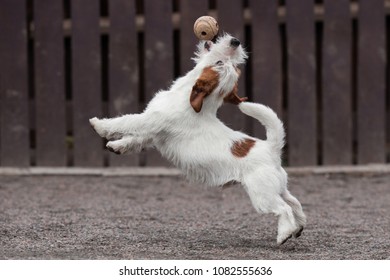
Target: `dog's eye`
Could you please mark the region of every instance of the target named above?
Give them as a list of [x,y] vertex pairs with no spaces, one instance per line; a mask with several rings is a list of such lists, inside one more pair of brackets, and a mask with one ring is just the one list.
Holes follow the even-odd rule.
[[217,65],[223,65],[223,61],[220,60],[215,63]]

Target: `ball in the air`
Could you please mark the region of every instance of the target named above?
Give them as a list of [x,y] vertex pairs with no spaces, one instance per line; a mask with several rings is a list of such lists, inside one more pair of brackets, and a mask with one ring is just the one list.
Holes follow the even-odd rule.
[[198,18],[195,22],[194,27],[194,32],[197,38],[201,40],[211,40],[218,34],[219,28],[217,21],[212,17],[210,16],[203,16]]

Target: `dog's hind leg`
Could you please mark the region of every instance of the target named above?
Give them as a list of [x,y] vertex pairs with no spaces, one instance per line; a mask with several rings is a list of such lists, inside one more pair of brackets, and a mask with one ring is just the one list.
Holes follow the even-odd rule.
[[278,216],[278,229],[277,244],[281,244],[285,243],[288,239],[292,237],[293,235],[297,230],[297,228],[294,219],[293,213],[291,207],[287,204],[279,197],[275,199],[277,200],[276,204],[278,204],[272,212]]
[[298,232],[299,228],[294,216],[292,207],[281,197],[280,192],[284,187],[285,180],[277,176],[268,175],[262,176],[259,174],[252,174],[252,176],[246,176],[245,181],[242,183],[250,198],[253,206],[259,212],[275,214],[278,218],[278,228],[277,243],[282,244],[292,237],[294,233]]
[[278,218],[278,228],[277,243],[282,244],[286,242],[290,238],[299,230],[295,221],[292,208],[278,195],[273,195],[271,196],[264,193],[254,193],[248,192],[251,199],[253,205],[258,212],[269,213],[275,214]]
[[299,201],[298,201],[287,189],[282,192],[282,197],[284,200],[292,209],[295,220],[298,226],[298,230],[292,235],[296,238],[298,238],[301,234],[305,225],[306,225],[306,217],[302,209],[302,207]]

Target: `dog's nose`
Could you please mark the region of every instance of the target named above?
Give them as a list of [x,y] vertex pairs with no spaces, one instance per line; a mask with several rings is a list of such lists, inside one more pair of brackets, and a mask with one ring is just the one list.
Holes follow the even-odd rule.
[[230,42],[231,46],[236,48],[237,47],[240,45],[240,41],[238,39],[234,38],[232,38]]

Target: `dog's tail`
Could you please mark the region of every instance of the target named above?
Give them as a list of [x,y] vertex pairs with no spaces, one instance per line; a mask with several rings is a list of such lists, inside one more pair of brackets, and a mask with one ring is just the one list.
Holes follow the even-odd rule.
[[285,132],[284,129],[283,124],[277,116],[275,112],[270,108],[261,104],[254,103],[248,102],[242,102],[239,104],[239,108],[243,113],[256,119],[264,125],[266,129],[267,142],[270,144],[273,151],[275,153],[280,157],[281,151],[284,145]]

